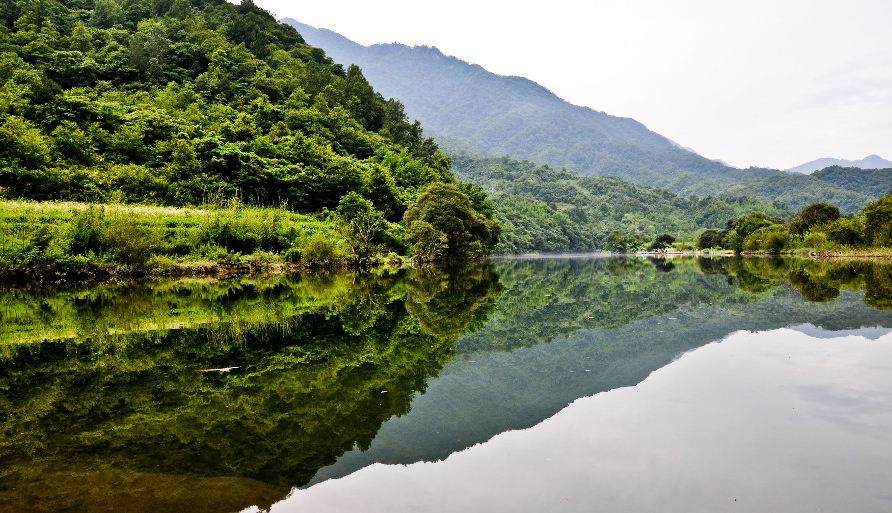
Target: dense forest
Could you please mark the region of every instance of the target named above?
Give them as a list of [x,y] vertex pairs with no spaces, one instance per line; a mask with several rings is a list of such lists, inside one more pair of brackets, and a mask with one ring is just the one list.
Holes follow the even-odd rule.
[[[498,234],[496,224],[475,209],[457,185],[449,169],[449,160],[415,122],[409,122],[400,103],[377,94],[357,67],[336,65],[322,50],[307,45],[299,34],[247,0],[237,6],[222,0],[18,0],[2,4],[0,23],[0,195],[12,199],[202,207],[207,212],[242,205],[313,215],[331,228],[322,238],[335,246],[322,249],[335,259],[366,260],[369,252],[410,252],[416,242],[425,242],[429,257],[457,256],[449,247],[460,237],[465,248],[484,254]],[[178,219],[168,219],[158,232],[130,215],[116,221],[78,205],[70,219],[23,219],[5,224],[3,265],[9,270],[41,258],[57,261],[81,256],[135,264],[126,255],[151,253],[175,257],[208,258],[220,253],[245,254],[262,251],[299,256],[312,235],[313,229],[269,227],[266,234],[215,219],[185,240]],[[403,217],[425,188],[435,184],[455,189],[447,215],[414,217],[420,228],[403,225]],[[472,234],[455,234],[450,213],[479,228]],[[137,239],[158,239],[148,248],[121,247]]]
[[859,214],[844,216],[837,206],[824,202],[819,202],[806,206],[795,215],[787,219],[774,217],[761,211],[754,211],[729,221],[723,230],[707,229],[699,235],[698,246],[702,249],[716,248],[729,249],[738,252],[762,252],[776,254],[800,251],[810,252],[877,253],[892,248],[892,195],[888,195],[868,204]]
[[600,249],[623,251],[645,246],[661,234],[670,233],[681,239],[692,240],[701,228],[725,226],[726,221],[753,210],[761,210],[780,216],[784,211],[783,206],[741,198],[686,198],[664,190],[637,185],[612,177],[582,176],[576,173],[508,158],[482,159],[461,155],[454,158],[454,171],[459,178],[478,185],[492,196],[502,234],[497,250],[502,253],[519,253],[535,251],[582,251]]

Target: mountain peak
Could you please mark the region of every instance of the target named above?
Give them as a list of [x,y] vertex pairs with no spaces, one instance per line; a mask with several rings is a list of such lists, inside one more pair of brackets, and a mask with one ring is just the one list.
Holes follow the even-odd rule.
[[845,168],[850,167],[865,169],[883,169],[892,168],[892,161],[887,160],[876,154],[871,154],[860,160],[850,160],[834,158],[820,158],[786,170],[787,172],[805,174],[810,174],[816,171],[830,167],[836,166]]

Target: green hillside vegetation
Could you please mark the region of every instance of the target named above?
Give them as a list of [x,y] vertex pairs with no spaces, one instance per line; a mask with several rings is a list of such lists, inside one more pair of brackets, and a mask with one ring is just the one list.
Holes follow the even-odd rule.
[[879,170],[865,170],[854,168],[838,168],[828,168],[809,175],[789,173],[776,174],[754,181],[747,181],[728,187],[724,194],[729,195],[762,198],[770,198],[791,208],[797,210],[815,202],[824,201],[835,204],[846,214],[856,213],[865,207],[867,203],[885,195],[892,187],[892,171]]
[[811,176],[821,180],[850,190],[857,191],[877,197],[881,197],[892,192],[892,169],[863,169],[848,167],[833,166],[814,172]]
[[456,176],[477,185],[491,195],[503,234],[495,250],[501,253],[519,253],[535,251],[582,251],[602,249],[625,251],[644,248],[661,234],[672,234],[678,239],[693,240],[702,227],[722,227],[726,220],[758,208],[779,215],[783,212],[779,206],[745,199],[686,198],[664,190],[637,185],[613,177],[586,177],[572,172],[510,159],[480,159],[458,155],[453,162]]
[[[17,0],[4,3],[0,18],[0,195],[10,199],[200,207],[233,202],[285,211],[313,215],[340,235],[330,240],[350,251],[353,222],[328,215],[352,191],[369,201],[382,220],[373,236],[374,252],[404,251],[412,242],[404,240],[405,230],[385,224],[398,223],[426,185],[453,182],[448,159],[415,123],[407,121],[402,105],[375,92],[358,67],[336,65],[319,49],[307,45],[295,29],[280,24],[248,0],[237,6],[222,0]],[[77,251],[64,247],[67,227],[49,225],[29,246],[55,245],[61,254],[74,255]],[[291,237],[274,251],[285,252],[303,237]],[[213,243],[211,249],[193,252],[233,251],[234,247]],[[487,252],[487,241],[480,240],[480,252]]]
[[706,230],[700,234],[698,244],[701,249],[716,248],[730,249],[739,252],[761,252],[776,254],[796,252],[857,253],[868,255],[892,255],[892,196],[885,196],[868,204],[860,213],[845,217],[835,205],[824,202],[814,203],[802,209],[794,216],[786,220],[768,215],[760,211],[751,212],[728,222],[724,230]]

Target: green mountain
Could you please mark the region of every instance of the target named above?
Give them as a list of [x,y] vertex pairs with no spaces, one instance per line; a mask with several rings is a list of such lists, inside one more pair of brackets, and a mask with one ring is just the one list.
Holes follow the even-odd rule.
[[638,183],[704,195],[716,191],[716,186],[731,184],[751,175],[757,177],[772,174],[761,170],[744,172],[702,157],[649,130],[641,123],[568,103],[538,84],[522,77],[500,76],[429,47],[410,47],[398,44],[362,46],[328,30],[314,28],[286,18],[283,22],[294,26],[313,44],[324,48],[337,62],[358,64],[374,85],[386,95],[401,99],[411,116],[418,119],[441,141],[456,148],[490,156],[510,156],[559,167],[567,167],[585,174],[616,176]]
[[771,203],[781,200],[792,211],[816,201],[834,201],[846,212],[856,212],[875,197],[860,190],[803,176],[794,178],[778,170],[757,168],[737,169],[697,155],[632,119],[617,117],[566,102],[538,84],[522,77],[500,76],[481,67],[444,54],[435,48],[395,44],[361,45],[329,30],[315,28],[287,18],[285,23],[295,26],[312,44],[324,48],[337,62],[358,64],[371,82],[384,94],[402,100],[410,116],[419,119],[438,141],[453,152],[466,152],[493,157],[509,156],[561,168],[568,168],[585,175],[614,176],[639,184],[666,189],[684,195],[710,196],[720,193],[729,196],[749,195]]
[[760,210],[774,214],[782,213],[781,206],[742,198],[687,198],[668,191],[634,184],[612,177],[582,176],[576,173],[503,157],[499,159],[480,159],[458,154],[453,160],[453,169],[458,178],[478,185],[491,195],[502,230],[502,236],[496,251],[503,253],[520,253],[536,251],[582,251],[608,248],[624,249],[616,246],[623,243],[631,247],[649,243],[659,234],[668,233],[678,237],[693,238],[701,227],[723,227],[727,221],[752,210]]
[[815,172],[811,176],[825,182],[851,190],[863,192],[872,196],[881,197],[892,191],[892,168],[878,169],[863,169],[848,167],[831,166]]
[[283,206],[302,213],[336,207],[347,192],[360,191],[391,219],[398,221],[421,187],[435,181],[452,182],[448,159],[405,115],[401,104],[375,92],[356,65],[346,68],[333,62],[322,50],[309,46],[294,28],[281,24],[249,0],[236,6],[224,0],[6,0],[0,15],[0,192],[4,197],[42,200],[119,201],[169,205],[193,205],[235,197],[249,204]]

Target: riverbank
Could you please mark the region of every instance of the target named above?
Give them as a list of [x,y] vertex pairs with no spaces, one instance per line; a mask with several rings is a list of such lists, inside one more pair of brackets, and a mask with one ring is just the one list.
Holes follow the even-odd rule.
[[[304,215],[277,208],[250,207],[235,201],[198,208],[183,208],[137,205],[15,201],[0,201],[0,281],[7,283],[39,283],[56,284],[85,281],[124,280],[157,277],[215,276],[224,277],[261,273],[327,272],[351,267],[349,245],[335,216],[328,213]],[[397,268],[407,265],[409,259],[391,253],[373,256],[371,266]]]

